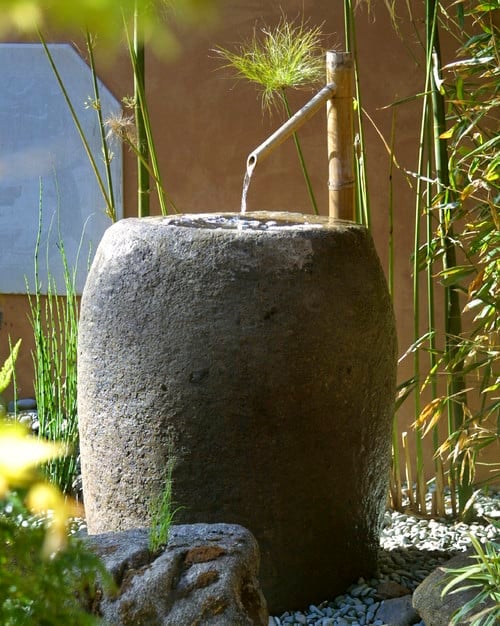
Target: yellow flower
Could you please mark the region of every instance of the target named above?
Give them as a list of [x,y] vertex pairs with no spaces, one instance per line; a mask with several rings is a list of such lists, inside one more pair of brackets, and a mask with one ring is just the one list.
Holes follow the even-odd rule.
[[26,497],[26,505],[30,511],[36,515],[46,515],[48,521],[47,530],[43,548],[43,555],[48,558],[67,544],[67,527],[69,517],[83,514],[77,504],[63,495],[57,487],[49,483],[37,480],[37,466],[64,453],[65,447],[55,443],[44,441],[36,437],[29,435],[23,425],[16,422],[0,421],[0,498],[5,497],[11,487],[29,487],[29,491]]
[[68,536],[67,532],[68,520],[71,516],[82,515],[81,509],[75,501],[66,498],[56,486],[46,482],[40,482],[34,484],[30,489],[26,499],[26,504],[32,513],[39,515],[47,515],[49,522],[43,548],[43,557],[49,557],[66,545]]
[[26,486],[36,478],[35,470],[38,465],[63,454],[64,447],[55,443],[44,441],[36,437],[29,435],[23,425],[16,422],[8,422],[2,421],[0,425],[0,498],[5,497],[9,488]]

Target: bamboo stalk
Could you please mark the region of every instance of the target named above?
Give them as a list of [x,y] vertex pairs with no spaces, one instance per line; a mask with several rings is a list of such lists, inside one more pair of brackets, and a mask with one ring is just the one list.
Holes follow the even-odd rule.
[[258,162],[264,160],[274,149],[280,145],[296,132],[304,123],[314,116],[323,105],[335,95],[336,87],[334,84],[327,84],[309,101],[287,121],[253,151],[249,155],[247,159],[247,171],[250,175]]
[[[414,243],[413,266],[413,315],[414,341],[417,342],[420,335],[420,295],[419,268],[418,264],[420,241],[420,211],[421,196],[419,192],[421,182],[420,177],[417,181],[416,206],[414,220]],[[424,467],[422,437],[422,429],[416,426],[415,431],[415,450],[417,485],[417,494],[416,501],[418,510],[418,502],[423,513],[425,509]],[[417,385],[414,397],[414,409],[416,418],[420,415],[421,405],[418,381],[420,380],[420,353],[418,347],[413,354],[413,365],[414,375]],[[425,128],[427,116],[425,106],[424,106],[420,139],[419,154],[419,171],[421,171],[421,164],[423,159]]]
[[[393,510],[400,511],[402,510],[402,488],[400,475],[398,466],[396,463],[396,457],[394,454],[393,458],[393,462],[391,470],[390,479],[389,489],[390,493],[390,505]],[[394,429],[392,434],[397,436],[397,431]],[[394,449],[394,443],[393,445],[393,451]]]
[[[145,91],[140,82],[135,82],[136,90],[135,96],[138,100],[144,124],[145,137],[148,149],[147,155],[149,160],[146,162],[137,147],[132,147],[134,152],[151,174],[155,182],[157,195],[159,201],[161,214],[168,215],[167,200],[175,212],[177,212],[177,208],[172,200],[166,192],[162,182],[157,155],[153,138],[152,130]],[[127,46],[131,62],[134,75],[138,72],[138,64],[133,42],[131,39],[129,31],[125,23],[125,33],[127,41]]]
[[450,491],[450,495],[452,514],[454,518],[457,516],[457,497],[456,493],[457,489],[456,480],[456,472],[450,467],[448,475],[448,482]]
[[353,63],[351,53],[327,51],[327,82],[336,84],[335,97],[328,100],[327,105],[327,131],[329,178],[328,184],[329,192],[329,213],[331,217],[349,220],[355,220],[355,200],[353,124]]
[[137,139],[137,146],[139,153],[137,161],[137,174],[138,190],[137,188],[138,216],[141,217],[150,215],[150,183],[148,167],[149,159],[149,148],[146,133],[145,122],[141,99],[138,93],[145,93],[145,47],[140,35],[140,23],[137,4],[136,5],[134,15],[133,48],[135,54],[134,77],[134,109],[136,125]]
[[[439,214],[439,229],[441,241],[443,269],[448,269],[456,266],[456,255],[453,231],[448,207],[450,191],[447,142],[444,136],[446,128],[446,117],[444,97],[437,82],[441,69],[440,46],[437,13],[440,4],[435,0],[427,0],[426,5],[427,45],[427,64],[431,79],[431,91],[433,114],[433,133],[438,197],[440,205]],[[460,430],[465,419],[463,403],[449,399],[461,395],[465,400],[465,383],[462,371],[462,363],[456,363],[457,347],[461,333],[461,313],[458,286],[453,284],[444,287],[445,307],[445,349],[448,360],[447,390],[449,419],[449,433]],[[465,471],[463,480],[458,480],[458,504],[460,516],[464,513],[467,503],[472,495],[473,489],[470,483],[469,471]],[[451,467],[450,473],[456,472],[455,468]]]
[[[427,262],[426,270],[427,292],[427,301],[429,341],[429,373],[432,399],[438,398],[437,373],[437,356],[434,285],[434,266],[432,258],[433,224],[432,208],[429,203],[425,210],[426,230]],[[433,429],[432,437],[433,441],[435,490],[433,493],[432,510],[433,515],[444,518],[445,512],[444,489],[444,472],[442,460],[438,453],[440,445],[439,424],[436,424]],[[430,157],[427,163],[426,197],[430,199],[432,195],[431,183],[432,175],[432,165]],[[432,145],[431,137],[427,138],[427,144]],[[432,130],[427,123],[427,133]]]
[[402,438],[402,446],[404,454],[405,462],[405,469],[407,488],[407,494],[410,508],[414,508],[415,504],[415,499],[413,493],[413,481],[411,464],[410,451],[407,436],[407,432],[403,432],[401,436]]
[[445,481],[443,463],[441,458],[437,456],[435,466],[436,489],[435,493],[436,497],[436,515],[439,517],[444,517],[446,513],[445,508],[445,500],[444,489]]
[[[389,173],[389,210],[388,214],[389,220],[389,236],[388,259],[388,286],[392,301],[394,301],[394,218],[393,193],[393,176],[395,131],[396,125],[396,108],[392,116],[390,152]],[[402,510],[402,488],[400,462],[399,439],[399,428],[397,412],[396,410],[393,417],[392,434],[392,488],[396,495],[393,495],[393,505],[395,510]]]

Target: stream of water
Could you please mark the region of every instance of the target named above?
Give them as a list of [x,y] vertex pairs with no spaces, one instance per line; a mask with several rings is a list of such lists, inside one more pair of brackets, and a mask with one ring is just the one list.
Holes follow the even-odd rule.
[[253,169],[247,169],[244,179],[243,186],[241,204],[240,212],[245,215],[247,208],[247,196],[250,183],[252,175]]

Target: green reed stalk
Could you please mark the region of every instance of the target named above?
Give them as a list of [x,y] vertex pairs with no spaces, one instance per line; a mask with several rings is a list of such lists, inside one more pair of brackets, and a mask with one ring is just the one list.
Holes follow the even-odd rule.
[[[420,265],[421,215],[430,213],[430,191],[427,184],[427,199],[428,205],[425,209],[421,206],[424,186],[424,179],[429,179],[429,169],[432,157],[427,141],[430,116],[430,101],[429,97],[430,67],[429,65],[426,72],[422,109],[419,139],[419,147],[417,161],[417,177],[415,193],[415,219],[414,224],[415,232],[413,258],[413,299],[414,321],[414,341],[416,345],[419,341],[420,335]],[[426,495],[425,470],[423,456],[422,429],[416,425],[415,433],[416,468],[417,480],[417,500],[422,513],[426,513],[425,493]],[[417,383],[417,387],[414,398],[415,416],[419,416],[421,411],[420,396],[420,372],[421,368],[420,361],[420,351],[417,347],[413,355],[414,376]],[[426,266],[431,261],[426,258]],[[426,256],[428,250],[426,241]],[[427,167],[425,164],[427,154]],[[428,327],[428,332],[433,329]]]
[[[420,229],[421,200],[417,184],[417,195],[414,226],[413,280],[413,326],[414,342],[417,343],[420,336],[420,283],[419,279],[420,275],[419,269]],[[424,470],[422,439],[421,429],[416,427],[415,432],[416,470],[417,480],[417,495],[416,500],[417,504],[420,508],[421,512],[425,512],[426,507],[425,503]],[[414,397],[414,410],[417,417],[420,413],[421,408],[420,401],[420,395],[418,390],[420,378],[420,352],[418,348],[413,353],[413,363],[414,377],[417,382],[417,387]],[[412,485],[408,485],[409,490],[413,489]]]
[[76,128],[91,166],[100,190],[106,205],[106,213],[110,216],[114,215],[115,211],[114,204],[110,196],[109,189],[107,189],[102,178],[98,167],[80,122],[63,81],[61,76],[58,70],[53,57],[42,33],[38,29],[37,33],[55,77],[58,83],[65,101],[67,105]]
[[[35,348],[33,355],[35,374],[34,383],[39,423],[39,436],[53,441],[62,442],[65,446],[65,455],[46,463],[45,471],[50,481],[57,485],[65,493],[71,493],[78,470],[77,465],[78,435],[76,377],[78,314],[78,305],[75,286],[76,272],[69,269],[63,243],[59,236],[59,247],[63,266],[66,297],[59,297],[53,276],[48,271],[47,297],[43,301],[41,291],[42,287],[39,274],[39,263],[42,229],[42,187],[40,193],[39,218],[34,261],[35,289],[34,297],[29,296],[30,318],[34,334]],[[48,270],[48,245],[46,266]]]
[[355,151],[356,161],[356,207],[357,221],[369,228],[371,227],[371,217],[369,196],[367,182],[367,164],[366,143],[364,134],[364,130],[361,87],[359,73],[359,64],[357,44],[356,27],[352,0],[344,0],[344,20],[345,42],[347,52],[352,52],[354,69],[355,97],[355,113],[357,137],[357,150]]
[[[437,354],[435,308],[434,269],[432,244],[434,232],[434,223],[432,209],[428,202],[425,213],[426,233],[426,274],[427,296],[427,307],[429,346],[429,373],[426,379],[430,382],[431,396],[434,399],[438,397],[437,376],[438,359]],[[432,513],[443,518],[446,514],[444,497],[443,468],[442,460],[439,454],[440,439],[438,422],[433,429],[434,476],[435,488],[433,496]],[[426,182],[426,196],[429,200],[432,196],[431,179],[432,175],[431,164],[428,159]],[[432,138],[432,129],[427,123],[427,144],[431,146]]]
[[[435,229],[435,223],[431,206],[428,204],[425,211],[426,233],[426,273],[427,295],[427,308],[429,344],[428,354],[429,358],[429,373],[426,379],[430,382],[431,398],[438,398],[437,372],[438,364],[436,335],[435,304],[434,268],[432,243]],[[444,486],[443,481],[443,466],[439,451],[440,444],[439,423],[435,424],[432,435],[433,441],[434,471],[435,491],[433,497],[433,512],[440,517],[445,516]],[[430,199],[432,195],[431,179],[432,175],[430,160],[428,161],[426,183],[426,197]],[[432,129],[428,123],[428,145],[432,144]]]
[[389,187],[388,210],[389,231],[388,260],[388,285],[391,298],[394,298],[394,276],[395,254],[394,223],[394,197],[393,178],[395,158],[394,157],[395,136],[396,124],[396,110],[393,110],[391,125],[390,150],[389,159]]
[[111,159],[112,159],[106,138],[105,124],[103,118],[100,98],[99,83],[96,70],[93,51],[93,44],[88,30],[86,33],[86,44],[89,60],[91,72],[94,94],[94,105],[97,115],[105,170],[107,188],[109,197],[108,216],[114,223],[116,220],[116,209],[113,184],[111,169]]
[[[352,52],[354,66],[356,123],[357,131],[355,155],[356,199],[356,221],[370,228],[371,220],[369,197],[367,183],[367,169],[366,146],[364,135],[362,99],[359,72],[359,66],[354,9],[352,0],[344,0],[344,28],[345,48],[346,52]],[[393,420],[392,435],[392,449],[391,492],[392,506],[396,509],[402,509],[402,494],[400,466],[399,426],[397,416],[397,411],[395,411]],[[394,161],[395,114],[392,121],[390,155],[389,186],[389,257],[388,278],[390,295],[394,298],[394,235],[393,188],[392,180]]]
[[[125,23],[125,31],[134,77],[134,95],[137,136],[138,141],[131,146],[137,158],[138,178],[138,215],[148,215],[150,195],[149,176],[153,178],[155,183],[161,211],[163,215],[168,214],[167,203],[177,212],[175,204],[165,191],[161,178],[157,155],[154,142],[145,92],[144,78],[145,74],[144,47],[140,42],[139,35],[139,25],[135,20],[134,25],[134,35],[132,40]],[[111,156],[107,143],[105,129],[106,124],[102,117],[100,105],[97,76],[95,69],[92,43],[87,32],[87,43],[94,87],[94,97],[93,106],[97,112],[100,130],[102,148],[106,171],[106,185],[104,182],[80,122],[53,57],[41,32],[37,32],[60,88],[88,158],[100,190],[106,204],[106,213],[114,222],[116,218],[116,209],[110,168]]]
[[[430,203],[432,196],[432,165],[429,158],[427,164],[426,189],[426,196],[429,200],[425,212],[426,234],[426,275],[427,297],[427,308],[429,372],[426,379],[430,384],[431,398],[436,399],[439,395],[437,380],[437,371],[439,363],[436,343],[437,329],[435,315],[435,287],[433,243],[435,228],[435,221]],[[433,494],[432,513],[443,518],[446,514],[444,486],[444,473],[443,462],[439,452],[440,444],[439,423],[435,424],[432,434],[434,463],[434,476],[435,490]],[[427,146],[432,145],[432,126],[427,123]],[[454,495],[451,500],[454,501]]]
[[[426,235],[426,273],[427,295],[427,306],[429,341],[429,361],[430,373],[428,377],[430,381],[432,398],[436,398],[438,394],[436,374],[437,362],[436,328],[435,313],[434,269],[432,244],[434,231],[434,225],[432,211],[432,207],[428,204],[425,211]],[[432,190],[430,181],[432,174],[429,161],[428,163],[426,181],[426,197],[430,199],[432,194]],[[437,428],[433,432],[433,437],[434,451],[436,453],[439,446],[439,438]]]
[[[394,150],[396,119],[396,111],[394,110],[392,115],[391,132],[389,163],[389,199],[388,206],[389,228],[388,265],[388,283],[391,300],[394,300],[394,264],[395,260],[394,241],[394,195],[393,190]],[[397,414],[395,410],[393,419],[392,434],[392,505],[395,510],[402,510],[402,486],[400,468],[399,429]]]

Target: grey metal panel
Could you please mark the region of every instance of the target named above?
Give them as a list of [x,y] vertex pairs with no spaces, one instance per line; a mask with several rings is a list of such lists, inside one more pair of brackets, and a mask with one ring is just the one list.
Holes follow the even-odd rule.
[[[26,293],[26,279],[32,292],[34,285],[34,254],[40,215],[41,225],[39,276],[43,293],[47,290],[47,271],[55,278],[58,293],[64,293],[63,271],[58,242],[62,239],[70,268],[77,267],[77,292],[81,293],[86,277],[88,264],[105,230],[111,223],[105,212],[105,203],[68,108],[42,46],[38,44],[10,43],[0,45],[0,293]],[[90,69],[70,44],[50,44],[49,47],[103,176],[102,150],[96,112],[89,103],[93,95]],[[113,142],[112,174],[115,190],[118,217],[122,217],[122,148],[118,142]],[[101,82],[99,87],[104,118],[121,113],[121,104]]]

